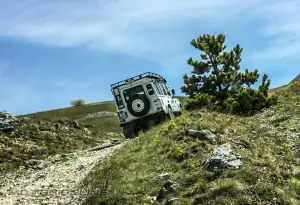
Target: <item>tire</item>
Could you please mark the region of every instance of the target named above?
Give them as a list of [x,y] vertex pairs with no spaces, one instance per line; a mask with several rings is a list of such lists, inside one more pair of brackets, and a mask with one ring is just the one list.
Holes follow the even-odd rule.
[[144,130],[148,130],[156,126],[156,123],[154,119],[150,119],[145,123],[146,125],[146,129]]
[[168,121],[169,120],[168,115],[167,113],[164,113],[160,115],[159,118],[159,123],[163,123]]
[[180,110],[180,112],[176,112],[176,115],[174,116],[178,117],[183,114],[182,113]]
[[173,120],[175,117],[174,113],[170,107],[168,107],[168,112],[167,116],[169,120]]
[[126,138],[133,138],[135,135],[135,128],[133,123],[129,123],[123,126],[123,134],[125,137]]
[[150,108],[150,103],[146,96],[142,95],[136,95],[129,100],[127,104],[128,110],[130,113],[131,114],[136,117],[142,117],[146,115],[149,112]]

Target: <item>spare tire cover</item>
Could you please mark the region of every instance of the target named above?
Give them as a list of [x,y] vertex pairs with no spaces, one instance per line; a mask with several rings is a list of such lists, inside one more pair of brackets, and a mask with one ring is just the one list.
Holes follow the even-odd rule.
[[128,110],[130,113],[131,114],[136,117],[141,117],[145,115],[149,112],[150,108],[150,103],[146,96],[142,95],[135,95],[129,100],[127,104]]

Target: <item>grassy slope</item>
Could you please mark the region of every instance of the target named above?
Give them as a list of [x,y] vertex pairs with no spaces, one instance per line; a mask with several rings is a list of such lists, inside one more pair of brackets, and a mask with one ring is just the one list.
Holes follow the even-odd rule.
[[[72,120],[76,120],[91,114],[104,111],[112,112],[116,112],[115,104],[110,102],[108,103],[99,104],[91,105],[87,105],[75,107],[68,107],[68,108],[52,110],[43,112],[39,112],[32,114],[21,116],[22,117],[31,117],[36,116],[40,120],[48,119],[55,120],[63,119]],[[101,117],[99,118],[87,119],[81,122],[84,124],[89,126],[96,136],[102,139],[106,137],[106,133],[111,132],[118,133],[122,132],[119,126],[119,121],[117,117]]]
[[104,103],[106,104],[86,105],[75,107],[71,107],[60,109],[53,110],[35,113],[21,116],[22,117],[31,117],[34,115],[38,117],[38,118],[57,119],[61,118],[76,119],[86,116],[88,114],[104,111],[116,112],[115,105],[112,103]]
[[[90,187],[91,191],[97,188],[102,188],[101,184],[108,184],[108,195],[90,195],[85,204],[126,204],[130,205],[137,204],[151,204],[145,197],[154,196],[162,187],[156,183],[155,178],[159,174],[167,172],[171,174],[171,179],[180,185],[177,191],[168,195],[166,199],[175,196],[180,198],[180,204],[300,204],[300,156],[299,145],[300,141],[296,136],[300,137],[300,83],[296,83],[273,92],[279,95],[279,102],[277,106],[251,117],[243,117],[202,110],[202,118],[190,118],[188,112],[176,119],[142,134],[131,143],[127,145],[103,165],[99,165],[85,180],[82,187]],[[208,171],[202,165],[216,145],[230,143],[237,152],[242,155],[244,164],[240,170],[229,170],[222,172],[218,170]],[[214,132],[217,136],[216,140],[211,143],[192,139],[181,134],[180,130],[188,128],[199,129],[208,129]]]
[[292,80],[291,83],[298,82],[300,82],[300,74]]
[[289,85],[296,82],[300,82],[300,74],[297,74],[299,75],[295,77],[289,84],[281,86],[277,88],[273,88],[269,90],[270,92],[271,93],[276,91]]
[[[105,104],[88,105],[77,107],[73,107],[42,112],[20,116],[17,117],[28,117],[32,118],[30,121],[17,126],[13,133],[7,134],[0,134],[0,173],[11,171],[18,167],[24,160],[33,159],[43,159],[58,154],[68,153],[77,150],[85,149],[91,146],[101,143],[103,139],[111,138],[108,132],[120,133],[119,122],[117,117],[104,117],[80,121],[80,126],[78,127],[74,121],[89,114],[104,111],[115,112],[115,106],[112,102]],[[85,132],[84,127],[90,130],[90,135]]]

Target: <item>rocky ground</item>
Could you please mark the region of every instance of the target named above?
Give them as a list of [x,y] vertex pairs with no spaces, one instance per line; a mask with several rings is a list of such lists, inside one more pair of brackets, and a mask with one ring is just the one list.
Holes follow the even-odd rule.
[[57,155],[46,161],[36,160],[32,160],[23,166],[17,171],[13,173],[9,173],[4,176],[0,176],[0,204],[7,205],[22,204],[26,205],[43,204],[80,204],[84,199],[85,192],[79,189],[80,183],[92,169],[97,164],[109,156],[113,154],[113,152],[122,147],[126,142],[121,143],[116,141],[107,141],[104,144],[85,151],[77,152],[65,155]]

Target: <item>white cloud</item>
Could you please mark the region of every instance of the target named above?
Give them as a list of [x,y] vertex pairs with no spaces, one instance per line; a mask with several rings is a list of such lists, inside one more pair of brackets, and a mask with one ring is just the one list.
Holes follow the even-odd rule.
[[49,1],[25,0],[21,2],[8,0],[0,2],[0,11],[3,13],[0,19],[0,35],[7,36],[22,37],[30,41],[37,42],[48,45],[65,46],[89,45],[92,47],[110,51],[134,54],[145,52],[163,53],[167,49],[172,52],[172,46],[166,47],[167,42],[173,43],[169,35],[159,36],[153,35],[153,33],[168,31],[168,29],[173,28],[184,22],[197,19],[200,27],[202,23],[208,24],[221,25],[229,19],[237,17],[241,14],[247,13],[247,10],[261,2],[263,0],[254,0],[250,2],[245,2],[241,4],[239,0],[217,0],[213,1],[201,0],[168,0],[162,1],[142,0],[122,0],[116,1],[110,0],[94,1]]
[[87,45],[93,48],[109,51],[134,55],[149,53],[162,54],[169,52],[181,55],[180,51],[175,51],[180,43],[172,35],[172,28],[180,27],[186,23],[193,23],[198,22],[196,26],[205,28],[210,27],[216,28],[233,26],[230,20],[237,19],[253,18],[265,24],[255,29],[260,30],[262,35],[276,40],[269,40],[266,48],[253,54],[253,60],[278,60],[291,57],[300,57],[299,47],[300,43],[300,5],[300,1],[260,0],[245,1],[233,0],[217,0],[213,1],[203,0],[168,0],[162,1],[142,0],[112,0],[68,1],[25,0],[21,1],[13,0],[1,0],[0,5],[0,36],[21,37],[33,42],[57,46],[70,46]]

